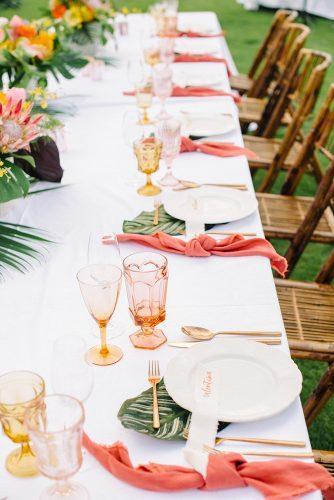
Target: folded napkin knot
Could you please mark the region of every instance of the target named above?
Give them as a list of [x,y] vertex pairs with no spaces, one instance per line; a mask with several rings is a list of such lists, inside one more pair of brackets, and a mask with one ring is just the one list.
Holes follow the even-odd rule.
[[287,269],[287,262],[285,258],[279,255],[269,241],[262,238],[251,238],[247,239],[239,234],[233,234],[223,239],[217,240],[207,234],[203,234],[196,237],[189,241],[185,241],[174,237],[160,231],[152,235],[147,235],[131,233],[117,235],[119,242],[133,241],[160,250],[178,254],[182,254],[191,257],[208,257],[211,255],[231,257],[254,256],[262,256],[270,259],[271,266],[281,275],[284,276]]
[[163,492],[182,491],[191,489],[210,490],[237,488],[249,486],[256,488],[269,500],[285,500],[317,490],[322,490],[327,499],[333,499],[334,480],[324,467],[317,464],[293,460],[274,460],[263,462],[247,462],[240,454],[230,453],[209,456],[207,468],[205,477],[196,470],[182,466],[151,463],[145,465],[133,466],[127,449],[122,443],[118,442],[111,446],[96,444],[84,433],[83,440],[83,445],[111,474],[130,485],[146,490]]
[[257,157],[256,153],[247,148],[241,147],[236,145],[232,143],[225,142],[209,141],[204,141],[196,142],[187,137],[182,137],[181,143],[181,147],[180,151],[181,153],[198,151],[206,154],[218,156],[223,157],[232,157],[244,155],[249,159],[253,159]]

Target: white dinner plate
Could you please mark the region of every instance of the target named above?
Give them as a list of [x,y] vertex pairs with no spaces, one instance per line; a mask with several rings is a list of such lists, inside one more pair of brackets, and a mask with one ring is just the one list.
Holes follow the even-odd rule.
[[212,415],[221,421],[230,422],[242,422],[253,421],[270,417],[286,409],[296,398],[300,394],[302,386],[302,376],[297,366],[287,354],[272,347],[249,340],[229,339],[210,342],[202,342],[195,346],[184,350],[169,362],[164,378],[167,391],[177,404],[192,412],[195,404],[195,395],[198,390],[195,383],[198,375],[197,369],[211,371],[216,373],[217,385],[215,389],[218,401],[218,415]]
[[211,74],[195,73],[195,72],[190,74],[182,73],[174,76],[174,83],[179,86],[184,87],[190,86],[197,87],[217,87],[221,86],[224,82],[224,77],[222,73]]
[[182,191],[171,191],[163,193],[163,202],[166,212],[178,219],[185,220],[193,220],[197,219],[206,224],[216,224],[230,222],[239,220],[251,214],[257,209],[258,203],[254,195],[247,192],[230,188],[217,187],[213,186],[204,186],[199,188]]
[[235,119],[230,114],[216,113],[211,114],[205,113],[200,113],[182,112],[181,110],[180,117],[180,122],[181,120],[183,134],[188,136],[191,135],[200,137],[225,134],[235,130],[236,126]]
[[176,39],[175,48],[175,52],[180,54],[184,54],[201,55],[208,54],[212,55],[219,56],[219,46],[217,40],[214,38],[207,38],[209,39],[201,38],[194,38],[190,39],[186,38],[180,38]]

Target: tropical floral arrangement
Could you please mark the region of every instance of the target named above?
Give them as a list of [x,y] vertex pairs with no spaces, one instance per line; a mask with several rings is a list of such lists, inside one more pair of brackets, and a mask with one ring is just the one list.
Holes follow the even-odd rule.
[[10,88],[16,86],[27,87],[36,79],[39,86],[47,86],[47,74],[51,73],[58,81],[59,74],[69,79],[73,77],[72,70],[84,67],[88,63],[87,59],[80,56],[62,42],[50,19],[44,18],[31,22],[24,20],[15,14],[11,20],[0,18],[0,89],[7,82]]
[[50,14],[53,19],[58,21],[67,34],[73,42],[80,45],[84,45],[89,43],[98,42],[103,45],[107,43],[109,35],[113,33],[113,25],[109,20],[114,16],[115,12],[109,0],[50,0],[49,4]]
[[14,88],[0,94],[0,203],[9,201],[27,195],[30,185],[29,178],[18,164],[22,159],[34,166],[34,158],[28,154],[22,154],[22,150],[29,151],[31,143],[43,134],[40,124],[43,117],[41,114],[34,114],[32,111],[34,104],[26,100],[26,92],[24,89]]

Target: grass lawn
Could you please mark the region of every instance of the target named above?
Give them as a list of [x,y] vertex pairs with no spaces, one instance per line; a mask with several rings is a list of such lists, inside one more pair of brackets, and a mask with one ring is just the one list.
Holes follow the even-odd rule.
[[[211,10],[216,12],[226,33],[229,46],[240,72],[246,72],[259,44],[271,21],[273,11],[263,10],[256,12],[247,12],[234,0],[180,0],[181,10]],[[333,422],[334,408],[334,397],[309,429],[313,447],[320,449],[334,449],[334,426]],[[292,276],[297,279],[312,280],[330,249],[326,245],[310,244]],[[311,18],[311,26],[312,32],[308,40],[307,47],[325,51],[333,54],[334,40],[334,22],[319,18]],[[304,377],[302,399],[305,399],[325,369],[325,365],[317,362],[298,362]],[[18,13],[28,18],[39,17],[41,7],[46,6],[47,0],[23,0]],[[311,178],[306,178],[300,187],[299,194],[310,195],[314,193],[315,186]],[[143,0],[118,0],[118,4],[139,7],[144,9],[153,1]],[[329,70],[324,84],[319,102],[327,90],[330,83],[334,81],[334,63]],[[285,242],[276,241],[275,245],[282,253],[286,246]],[[14,11],[1,9],[0,15],[11,15]]]

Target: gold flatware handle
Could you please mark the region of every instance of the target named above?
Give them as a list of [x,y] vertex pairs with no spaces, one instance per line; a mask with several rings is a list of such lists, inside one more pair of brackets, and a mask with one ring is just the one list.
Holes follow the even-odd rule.
[[203,186],[209,186],[222,187],[235,189],[245,191],[249,190],[248,189],[246,185],[228,184],[208,183],[204,183],[196,186],[185,186],[173,188],[173,191],[180,191],[199,188]]
[[239,335],[250,336],[263,337],[261,336],[268,337],[281,337],[283,333],[276,331],[222,331],[220,332],[216,332],[216,335]]
[[161,205],[160,203],[155,203],[154,213],[153,224],[154,225],[158,225],[159,221],[159,209]]
[[248,232],[230,231],[220,231],[216,230],[218,231],[206,231],[205,234],[209,234],[224,235],[230,235],[239,234],[243,236],[251,236],[256,237],[258,233],[254,232]]
[[[175,341],[177,342],[169,342],[168,345],[172,347],[182,348],[186,348],[191,347],[195,345],[198,345],[205,342],[210,342],[208,341],[199,341],[181,342]],[[278,339],[258,338],[257,338],[252,338],[251,340],[265,344],[270,345],[280,345],[282,340]]]
[[239,451],[238,453],[242,455],[257,456],[279,457],[294,458],[314,458],[314,454],[311,452],[263,452],[243,451]]
[[153,385],[153,428],[155,429],[159,429],[160,427],[160,422],[159,411],[157,393],[157,385],[155,382]]
[[220,444],[225,441],[242,442],[261,444],[273,445],[282,446],[301,447],[305,447],[306,443],[302,441],[277,440],[275,439],[252,438],[235,437],[217,437],[216,440],[216,445]]

